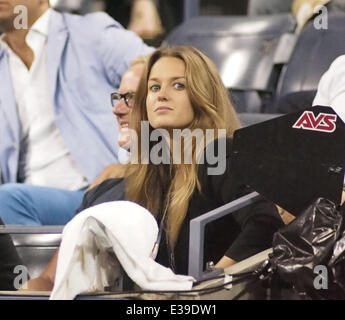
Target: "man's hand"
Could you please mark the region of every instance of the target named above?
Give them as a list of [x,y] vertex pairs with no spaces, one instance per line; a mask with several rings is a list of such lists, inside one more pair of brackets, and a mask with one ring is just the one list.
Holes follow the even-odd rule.
[[287,225],[292,222],[295,218],[295,216],[294,216],[290,213],[277,205],[276,206],[281,217],[285,225]]
[[58,254],[59,250],[58,248],[45,269],[39,277],[32,279],[25,283],[19,290],[20,291],[52,291],[54,284],[55,277],[58,258]]
[[108,179],[115,178],[123,178],[125,174],[126,165],[120,164],[112,164],[114,165],[110,165],[104,168],[100,175],[96,178],[94,182],[89,186],[87,190],[89,190],[98,185],[104,181]]
[[33,279],[30,280],[23,285],[19,290],[20,291],[52,291],[54,284],[51,280],[51,279],[40,276],[40,277]]
[[158,10],[156,6],[152,0],[135,0],[132,5],[130,20],[129,24],[128,29],[134,32],[139,36],[144,39],[153,39],[159,36],[164,33],[164,31]]
[[[285,225],[289,224],[291,222],[295,219],[295,216],[294,216],[282,208],[277,205],[276,206],[281,217]],[[341,200],[341,204],[342,206],[345,200],[345,193],[343,190]]]
[[215,268],[218,268],[225,269],[236,263],[236,261],[226,256],[223,256],[218,262],[215,266]]

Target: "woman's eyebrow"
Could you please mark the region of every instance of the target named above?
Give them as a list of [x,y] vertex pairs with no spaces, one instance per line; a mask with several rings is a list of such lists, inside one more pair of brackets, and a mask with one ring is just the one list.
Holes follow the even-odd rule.
[[[175,76],[177,77],[172,77],[168,79],[173,81],[179,79],[186,79],[186,77],[184,76]],[[158,82],[162,80],[159,78],[149,78],[148,82],[149,81],[153,81]]]

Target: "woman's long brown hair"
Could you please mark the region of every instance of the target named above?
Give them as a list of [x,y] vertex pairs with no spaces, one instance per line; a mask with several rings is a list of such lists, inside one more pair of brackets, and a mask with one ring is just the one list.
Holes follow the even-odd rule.
[[[224,86],[215,66],[209,58],[195,48],[182,46],[184,47],[166,47],[156,50],[150,57],[136,95],[136,99],[131,116],[131,122],[130,127],[135,130],[139,138],[137,159],[141,159],[141,121],[148,121],[146,106],[146,99],[148,91],[148,81],[152,67],[161,57],[174,57],[182,60],[185,65],[186,89],[194,111],[194,119],[188,129],[200,129],[205,133],[206,129],[226,129],[226,136],[232,136],[234,131],[240,127],[240,123],[229,97],[228,92]],[[175,163],[156,165],[151,163],[145,164],[130,164],[126,173],[126,193],[127,199],[135,202],[147,208],[156,217],[166,211],[167,215],[166,220],[167,238],[172,249],[174,248],[182,224],[187,214],[191,198],[196,189],[201,192],[201,188],[198,178],[198,165],[194,160],[192,164],[173,164]],[[193,144],[193,160],[197,157],[197,149]]]

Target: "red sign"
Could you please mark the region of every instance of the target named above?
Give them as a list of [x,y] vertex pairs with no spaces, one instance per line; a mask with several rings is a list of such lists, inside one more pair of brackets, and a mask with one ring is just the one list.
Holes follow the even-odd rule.
[[313,112],[311,111],[305,111],[299,118],[293,126],[293,128],[300,129],[317,131],[331,133],[335,131],[336,127],[336,125],[337,115],[333,114],[320,113],[315,117]]

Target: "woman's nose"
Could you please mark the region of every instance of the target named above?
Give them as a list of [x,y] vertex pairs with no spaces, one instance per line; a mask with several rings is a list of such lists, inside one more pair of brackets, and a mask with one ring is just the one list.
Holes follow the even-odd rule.
[[163,86],[162,85],[161,89],[158,94],[158,100],[160,101],[164,101],[168,100],[168,95],[167,88]]

